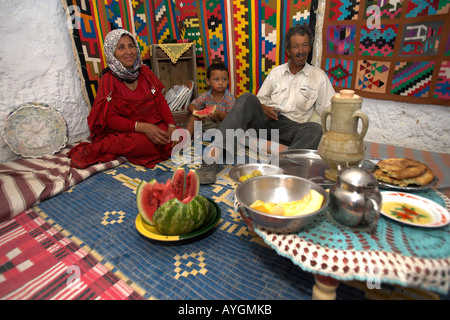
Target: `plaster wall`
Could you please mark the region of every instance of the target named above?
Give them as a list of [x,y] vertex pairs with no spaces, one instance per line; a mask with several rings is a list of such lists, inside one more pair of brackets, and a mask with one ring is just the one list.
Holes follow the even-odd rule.
[[[3,133],[5,119],[10,112],[20,105],[27,102],[39,102],[47,104],[60,112],[66,120],[69,130],[69,143],[73,143],[88,136],[88,128],[86,120],[89,111],[81,91],[81,83],[78,73],[66,21],[66,17],[60,0],[22,0],[18,1],[0,0],[0,129]],[[19,158],[8,148],[1,135],[0,142],[0,163]]]

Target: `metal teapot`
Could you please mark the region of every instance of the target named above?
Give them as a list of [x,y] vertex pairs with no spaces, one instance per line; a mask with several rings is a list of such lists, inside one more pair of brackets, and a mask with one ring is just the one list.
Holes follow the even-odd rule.
[[369,171],[358,166],[346,168],[342,170],[338,173],[337,181],[330,189],[330,210],[331,220],[351,229],[357,230],[368,231],[375,227],[379,220],[382,201],[381,193],[378,188],[378,182],[374,175]]

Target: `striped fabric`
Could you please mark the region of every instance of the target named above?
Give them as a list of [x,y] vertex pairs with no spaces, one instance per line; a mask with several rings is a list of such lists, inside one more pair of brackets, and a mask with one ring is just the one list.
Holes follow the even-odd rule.
[[119,158],[113,161],[99,164],[91,166],[85,169],[78,169],[70,167],[70,160],[67,156],[67,152],[72,148],[70,146],[53,155],[35,159],[20,159],[10,162],[0,164],[0,222],[5,221],[28,209],[33,205],[38,203],[43,200],[58,194],[100,171],[109,169],[118,165],[124,162],[126,158]]
[[13,219],[0,225],[0,299],[5,300],[102,300],[144,299],[144,298],[97,260],[93,255],[70,240],[40,217],[35,211],[29,210]]

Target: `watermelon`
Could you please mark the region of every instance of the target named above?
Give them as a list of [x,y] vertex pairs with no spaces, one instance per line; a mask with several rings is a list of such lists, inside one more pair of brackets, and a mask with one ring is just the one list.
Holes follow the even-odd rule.
[[171,199],[159,207],[156,211],[153,217],[153,220],[155,228],[160,234],[167,235],[181,235],[189,233],[198,229],[208,220],[210,211],[209,202],[205,197],[199,195],[196,196],[188,202],[183,202],[175,198]]
[[157,231],[165,235],[179,235],[191,232],[198,228],[208,219],[211,205],[207,199],[199,195],[199,181],[198,176],[195,170],[190,170],[186,176],[184,168],[177,168],[173,174],[172,179],[168,179],[165,184],[159,183],[154,179],[149,182],[142,181],[139,185],[137,191],[137,205],[139,213],[145,222],[154,226]]
[[216,106],[211,106],[213,107],[206,107],[201,110],[195,110],[193,111],[193,115],[198,117],[201,118],[202,118],[214,113],[216,110]]

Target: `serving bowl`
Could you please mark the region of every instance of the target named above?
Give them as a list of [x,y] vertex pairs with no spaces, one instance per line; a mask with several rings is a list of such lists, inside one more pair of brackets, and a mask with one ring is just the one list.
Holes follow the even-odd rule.
[[[313,221],[316,216],[328,206],[329,202],[329,194],[320,186],[306,179],[300,177],[289,175],[272,175],[268,176],[261,176],[253,178],[242,183],[236,188],[236,197],[238,208],[245,221],[250,219],[255,225],[276,233],[294,233],[300,231]],[[268,214],[255,210],[249,207],[257,200],[262,200],[265,202],[280,202],[278,201],[289,202],[299,200],[309,193],[312,188],[323,196],[324,200],[320,209],[305,215],[291,216],[281,216]]]
[[255,170],[259,170],[262,174],[262,176],[272,175],[277,174],[283,174],[284,170],[277,166],[272,165],[268,164],[255,163],[253,164],[243,164],[235,166],[229,171],[229,175],[232,180],[238,184],[243,183],[238,179],[242,176],[250,174]]

